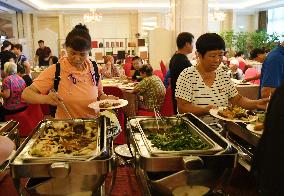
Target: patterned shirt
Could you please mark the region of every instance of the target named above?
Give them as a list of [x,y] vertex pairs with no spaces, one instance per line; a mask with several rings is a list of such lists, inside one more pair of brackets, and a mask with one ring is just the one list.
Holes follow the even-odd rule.
[[3,106],[5,109],[12,110],[16,110],[24,107],[28,105],[23,101],[21,99],[21,95],[26,86],[25,82],[21,77],[16,74],[14,74],[7,77],[3,80],[2,89],[5,90],[9,89],[10,91],[10,97],[6,99],[4,97],[4,102]]
[[166,90],[163,84],[163,83],[159,77],[155,75],[153,75],[145,78],[135,86],[134,90],[136,93],[137,91],[139,96],[143,96],[143,105],[149,110],[153,111],[155,106],[156,107],[159,109],[160,109],[164,101],[165,95]]
[[201,107],[205,107],[209,105],[213,105],[219,107],[226,107],[229,103],[229,99],[234,97],[239,93],[229,77],[220,67],[215,72],[216,76],[214,82],[210,88],[204,83],[202,78],[196,67],[185,68],[178,78],[176,87],[175,96],[176,97],[192,103]]

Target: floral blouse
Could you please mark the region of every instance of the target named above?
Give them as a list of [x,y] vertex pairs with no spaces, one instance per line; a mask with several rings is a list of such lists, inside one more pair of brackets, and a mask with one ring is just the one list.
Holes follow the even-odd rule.
[[3,80],[2,89],[5,90],[9,89],[10,91],[10,97],[6,99],[4,99],[4,102],[3,107],[8,110],[16,110],[24,107],[28,105],[23,101],[21,99],[21,95],[26,86],[25,82],[21,77],[16,74],[14,74],[7,77]]
[[161,109],[161,107],[163,104],[165,96],[166,91],[165,87],[163,83],[159,77],[155,75],[150,76],[145,78],[135,86],[134,91],[139,93],[138,94],[138,95],[143,97],[143,99],[142,101],[147,110],[153,111],[156,106],[157,109]]

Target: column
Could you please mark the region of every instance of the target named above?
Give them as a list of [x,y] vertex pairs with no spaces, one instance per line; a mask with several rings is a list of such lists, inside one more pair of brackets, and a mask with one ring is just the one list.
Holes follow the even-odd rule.
[[171,2],[174,8],[175,9],[171,11],[175,14],[174,26],[175,24],[175,35],[179,34],[181,32],[188,32],[192,33],[195,37],[196,38],[200,36],[202,34],[207,32],[208,20],[208,0],[192,0],[188,1],[182,0],[176,0]]

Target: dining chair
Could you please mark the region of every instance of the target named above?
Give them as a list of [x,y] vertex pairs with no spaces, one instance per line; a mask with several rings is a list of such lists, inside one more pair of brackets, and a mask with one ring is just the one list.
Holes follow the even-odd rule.
[[40,121],[44,119],[44,115],[41,108],[40,104],[29,104],[26,110],[23,111],[15,114],[5,115],[5,121],[14,120],[18,122],[19,122],[19,131],[20,137],[25,137],[29,136]]
[[[117,111],[117,117],[119,121],[122,131],[117,137],[114,141],[115,144],[124,144],[126,143],[125,132],[125,115],[122,108],[118,108]],[[113,86],[104,86],[103,89],[104,93],[108,95],[113,95],[121,99],[123,98],[123,93],[121,89],[117,87]]]

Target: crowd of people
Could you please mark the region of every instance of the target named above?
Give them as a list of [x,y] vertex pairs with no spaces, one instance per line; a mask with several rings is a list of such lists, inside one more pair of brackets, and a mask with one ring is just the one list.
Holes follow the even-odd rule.
[[[27,58],[23,53],[22,44],[13,45],[9,42],[4,42],[0,52],[2,83],[2,89],[0,96],[5,100],[0,109],[1,122],[5,120],[4,115],[24,111],[28,104],[49,104],[57,107],[55,118],[68,118],[70,114],[74,118],[85,118],[96,117],[98,113],[88,107],[90,103],[102,100],[119,98],[104,93],[101,80],[124,76],[126,78],[135,82],[135,86],[132,92],[137,94],[139,102],[139,109],[149,111],[160,110],[164,102],[167,86],[171,86],[173,107],[176,114],[189,112],[201,117],[208,115],[211,108],[224,107],[231,105],[236,105],[249,110],[265,110],[272,94],[271,104],[268,109],[264,132],[256,158],[264,157],[273,158],[269,155],[270,149],[267,144],[276,136],[271,136],[274,132],[280,136],[278,128],[282,119],[282,114],[276,104],[282,103],[284,72],[284,42],[268,53],[262,48],[256,48],[250,51],[249,60],[246,60],[244,53],[240,51],[233,57],[229,59],[225,58],[226,48],[223,38],[215,33],[206,33],[197,38],[195,56],[193,61],[188,60],[187,55],[193,52],[195,36],[188,32],[182,32],[176,38],[177,50],[169,62],[169,69],[163,82],[153,71],[153,67],[137,56],[133,57],[129,75],[125,76],[125,72],[121,72],[119,67],[114,62],[113,56],[105,56],[105,66],[98,65],[89,59],[89,53],[91,49],[91,38],[88,28],[84,25],[78,24],[68,33],[65,43],[65,54],[58,58],[52,55],[50,48],[44,45],[44,40],[38,41],[39,47],[36,52],[35,62],[42,66],[48,66],[39,76],[32,81],[30,77],[31,67]],[[260,83],[259,100],[251,100],[239,94],[231,78],[245,82]],[[271,177],[272,173],[267,173],[269,162],[261,164],[255,163],[255,170],[258,176],[267,176]],[[260,181],[260,190],[264,193],[273,193],[272,186],[263,186],[269,178]],[[262,65],[261,71],[254,67],[252,61]],[[275,192],[283,189],[276,187]],[[69,113],[62,106],[63,102]]]

